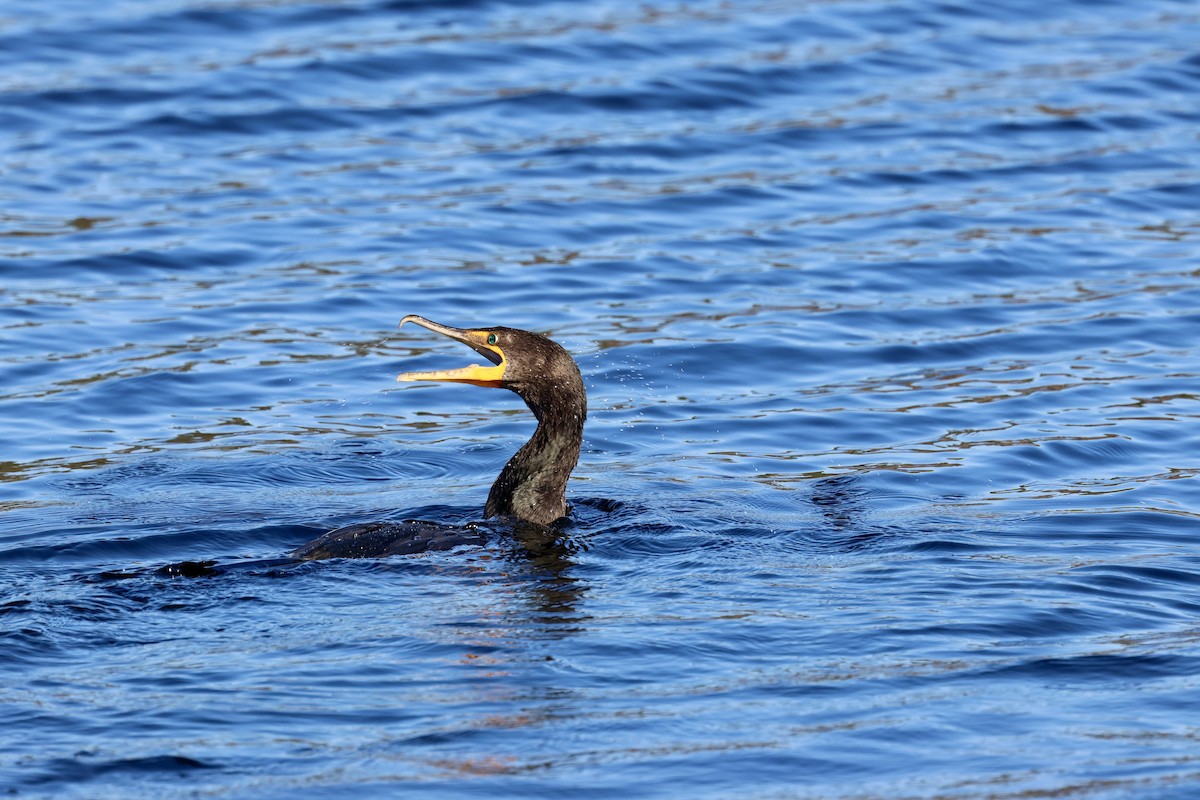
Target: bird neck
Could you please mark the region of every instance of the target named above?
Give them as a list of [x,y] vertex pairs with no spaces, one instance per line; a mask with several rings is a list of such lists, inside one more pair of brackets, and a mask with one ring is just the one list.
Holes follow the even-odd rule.
[[485,509],[486,517],[511,515],[536,524],[547,525],[567,514],[566,485],[580,455],[586,408],[581,387],[579,392],[541,402],[536,398],[523,397],[539,422],[532,437],[506,464],[491,489]]

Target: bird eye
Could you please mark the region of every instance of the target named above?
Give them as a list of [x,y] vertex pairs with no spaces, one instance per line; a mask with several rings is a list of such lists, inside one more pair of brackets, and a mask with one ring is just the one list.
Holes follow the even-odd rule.
[[491,345],[495,345],[497,341],[497,337],[494,333],[490,333],[487,338],[487,344]]

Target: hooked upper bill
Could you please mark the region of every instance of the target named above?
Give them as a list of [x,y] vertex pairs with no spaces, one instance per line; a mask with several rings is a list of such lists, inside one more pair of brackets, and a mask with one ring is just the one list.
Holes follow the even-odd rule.
[[456,328],[431,321],[417,315],[407,315],[400,321],[398,328],[410,322],[465,344],[492,362],[491,366],[475,365],[455,369],[418,372],[406,372],[399,375],[396,381],[441,381],[465,383],[492,388],[503,388],[503,379],[506,367],[504,352],[497,343],[497,336],[489,330],[472,330]]

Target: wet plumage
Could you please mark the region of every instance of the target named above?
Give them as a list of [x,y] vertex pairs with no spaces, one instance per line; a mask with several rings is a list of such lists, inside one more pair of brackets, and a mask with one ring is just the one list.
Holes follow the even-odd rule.
[[[561,346],[541,334],[505,327],[462,329],[439,324],[411,314],[399,324],[411,322],[470,346],[492,363],[449,370],[405,373],[397,377],[402,381],[444,381],[507,389],[522,397],[539,422],[532,438],[509,459],[491,488],[484,509],[484,517],[506,517],[544,527],[567,515],[566,485],[579,457],[586,414],[586,393],[577,364]],[[377,522],[351,525],[328,533],[294,551],[294,557],[309,559],[336,557],[374,557],[447,548],[482,541],[482,534],[475,529],[444,526],[436,523],[412,520],[401,522]]]

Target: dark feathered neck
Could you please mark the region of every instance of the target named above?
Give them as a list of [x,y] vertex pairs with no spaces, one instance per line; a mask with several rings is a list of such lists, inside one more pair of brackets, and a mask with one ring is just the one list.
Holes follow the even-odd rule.
[[576,369],[575,374],[555,383],[538,385],[534,387],[510,387],[521,395],[538,420],[538,426],[530,440],[509,460],[492,486],[485,509],[486,517],[510,515],[536,524],[547,525],[567,514],[566,488],[570,475],[579,460],[586,412],[586,398],[582,382]]

